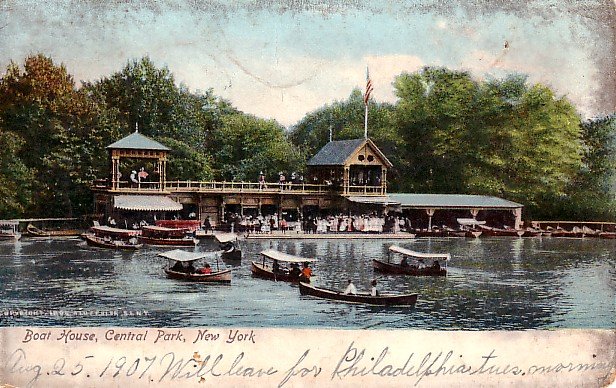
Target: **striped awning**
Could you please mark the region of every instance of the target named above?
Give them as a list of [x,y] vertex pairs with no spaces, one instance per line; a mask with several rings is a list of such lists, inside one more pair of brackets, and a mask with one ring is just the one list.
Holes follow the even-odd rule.
[[114,207],[121,210],[140,211],[177,211],[182,210],[183,205],[174,201],[170,198],[166,196],[146,195],[120,195],[114,197]]

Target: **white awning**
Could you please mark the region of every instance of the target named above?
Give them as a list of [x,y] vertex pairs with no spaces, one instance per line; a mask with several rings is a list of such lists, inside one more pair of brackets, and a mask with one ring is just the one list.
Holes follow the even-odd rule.
[[417,252],[410,250],[397,246],[390,246],[389,249],[390,251],[402,254],[407,256],[419,258],[434,259],[450,260],[450,253],[443,254],[431,253],[425,253]]
[[218,242],[223,244],[226,243],[231,242],[235,242],[237,239],[237,235],[233,233],[215,233],[214,236]]
[[141,234],[141,230],[135,229],[126,229],[116,228],[108,226],[94,226],[90,228],[95,234],[106,235],[134,236],[137,236]]
[[174,201],[170,198],[166,196],[146,195],[120,195],[114,197],[114,207],[121,210],[142,211],[177,211],[182,210],[183,205]]
[[318,260],[316,259],[305,258],[288,254],[270,249],[271,250],[265,250],[261,252],[262,255],[271,259],[276,260],[283,262],[314,262]]
[[168,259],[181,262],[189,262],[198,260],[204,258],[217,259],[222,251],[202,252],[190,252],[178,249],[166,252],[160,253],[158,255]]
[[356,203],[365,204],[391,205],[400,205],[400,202],[392,200],[387,196],[350,196],[346,198],[352,202]]

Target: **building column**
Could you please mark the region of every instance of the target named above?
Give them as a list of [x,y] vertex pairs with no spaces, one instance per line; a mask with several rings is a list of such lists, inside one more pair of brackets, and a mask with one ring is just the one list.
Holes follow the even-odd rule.
[[344,167],[343,178],[343,192],[344,194],[348,194],[349,192],[349,188],[350,180],[349,173],[350,171],[348,166],[346,166]]
[[477,216],[479,212],[479,209],[471,209],[470,212],[474,220]]
[[514,229],[521,229],[522,223],[522,208],[517,208],[512,210],[513,215],[515,216]]
[[432,228],[432,218],[435,212],[435,209],[426,209],[426,212],[429,218],[428,230],[431,230]]
[[116,189],[118,185],[117,178],[117,160],[114,158],[112,158],[112,163],[111,170],[112,168],[111,175],[112,184],[111,186],[112,190],[115,190]]
[[166,184],[166,165],[167,161],[166,160],[162,160],[161,166],[161,172],[160,176],[161,186],[160,190],[163,191]]
[[382,168],[381,181],[381,194],[384,195],[386,194],[387,190],[387,170],[384,168]]

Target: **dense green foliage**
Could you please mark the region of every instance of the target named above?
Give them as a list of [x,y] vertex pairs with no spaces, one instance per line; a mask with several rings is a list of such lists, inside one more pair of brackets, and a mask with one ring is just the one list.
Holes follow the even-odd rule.
[[407,143],[415,146],[404,157],[413,174],[406,183],[409,190],[418,191],[452,193],[478,193],[499,196],[525,204],[534,215],[546,210],[552,200],[565,194],[565,189],[581,166],[581,145],[579,119],[573,106],[564,98],[557,99],[547,87],[527,84],[525,77],[514,76],[498,81],[477,82],[467,73],[441,69],[427,68],[418,73],[400,75],[394,83],[400,101],[397,107],[398,129]]
[[616,114],[586,121],[582,123],[582,137],[584,142],[583,157],[583,166],[574,179],[568,191],[568,195],[561,199],[559,203],[561,207],[560,211],[575,219],[585,220],[608,219],[616,219]]
[[[12,62],[0,79],[0,218],[35,216],[70,216],[88,213],[92,208],[92,196],[88,186],[93,179],[108,177],[109,164],[106,146],[138,129],[142,133],[172,148],[167,171],[168,180],[216,180],[255,181],[262,170],[270,180],[276,180],[278,172],[303,171],[306,160],[328,141],[330,129],[334,140],[363,137],[364,105],[361,90],[353,90],[347,100],[333,103],[308,114],[288,132],[278,123],[242,113],[212,91],[194,92],[176,83],[170,69],[156,67],[148,57],[130,62],[121,70],[101,79],[77,87],[67,69],[41,54],[27,57],[22,67]],[[398,99],[396,104],[369,102],[369,135],[394,165],[388,175],[389,191],[482,194],[499,196],[525,204],[527,216],[544,218],[615,219],[616,117],[610,116],[582,123],[568,99],[555,97],[551,89],[539,84],[529,84],[524,76],[514,75],[498,80],[477,81],[467,73],[440,68],[425,68],[418,72],[398,75],[393,83]]]
[[[439,68],[427,67],[416,73],[399,75],[393,83],[399,99],[395,106],[371,103],[369,115],[369,134],[394,165],[389,177],[391,191],[437,193],[459,193],[493,195],[522,203],[526,206],[525,216],[535,218],[615,219],[613,186],[607,174],[614,171],[614,138],[616,131],[613,118],[580,124],[580,119],[571,103],[565,98],[557,98],[549,88],[539,84],[529,85],[525,76],[514,75],[498,80],[476,81],[468,73]],[[327,142],[329,125],[333,127],[335,140],[360,137],[363,126],[363,103],[357,90],[347,101],[335,103],[308,114],[292,131],[291,139],[314,151]]]
[[89,186],[93,179],[109,177],[109,164],[106,146],[138,129],[142,133],[172,148],[167,170],[168,180],[246,179],[256,181],[259,171],[295,171],[302,168],[304,156],[290,143],[281,125],[241,113],[228,102],[215,96],[212,90],[202,93],[191,93],[186,87],[176,85],[173,75],[167,68],[157,68],[148,57],[128,63],[122,70],[100,80],[86,83],[79,89],[64,66],[55,65],[51,59],[42,55],[27,57],[23,69],[12,62],[0,80],[0,138],[2,149],[0,156],[0,179],[2,199],[0,203],[0,218],[23,216],[70,216],[89,213],[92,208],[92,196]]

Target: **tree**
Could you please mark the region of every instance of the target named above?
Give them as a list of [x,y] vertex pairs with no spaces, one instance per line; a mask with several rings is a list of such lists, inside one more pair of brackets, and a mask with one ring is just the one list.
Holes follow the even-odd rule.
[[16,156],[25,142],[13,133],[0,131],[0,218],[4,219],[17,217],[21,216],[31,200],[32,194],[33,171],[27,168],[20,159]]
[[616,221],[616,114],[605,116],[585,121],[581,123],[582,140],[584,144],[583,165],[575,178],[571,183],[567,191],[567,196],[561,201],[561,205],[576,219],[585,220],[597,220]]
[[217,150],[214,165],[217,177],[224,180],[241,181],[256,181],[261,170],[270,178],[280,172],[292,172],[301,170],[305,159],[304,153],[287,139],[283,128],[273,120],[265,120],[244,114],[233,114],[223,117],[223,127],[214,133],[213,147]]
[[567,187],[581,166],[581,150],[579,118],[570,102],[564,98],[556,98],[550,89],[542,85],[527,85],[525,76],[513,75],[501,80],[482,82],[474,81],[468,73],[428,67],[414,74],[403,74],[397,77],[394,83],[399,101],[396,107],[397,126],[406,144],[404,157],[408,166],[408,175],[401,187],[415,191],[496,195],[523,203],[532,214],[548,211],[557,198],[564,195]]
[[104,148],[100,143],[118,128],[106,112],[89,94],[76,89],[72,78],[63,65],[56,66],[50,58],[40,54],[26,58],[23,71],[14,63],[10,64],[0,82],[0,120],[3,130],[17,134],[24,142],[17,156],[35,175],[32,185],[34,194],[25,209],[25,213],[40,216],[70,216],[91,209],[92,196],[89,192],[89,183],[99,171]]
[[[330,105],[326,105],[308,114],[290,130],[289,137],[293,144],[303,149],[309,157],[319,151],[329,140],[329,133],[331,128],[333,140],[355,139],[364,137],[364,123],[365,107],[362,92],[358,89],[354,89],[346,100],[335,102]],[[391,104],[381,103],[371,100],[369,104],[368,123],[368,135],[386,155],[395,166],[388,174],[388,181],[393,184],[392,189],[397,189],[396,183],[402,170],[403,161],[398,157],[400,148],[402,144],[394,126],[394,110]]]

